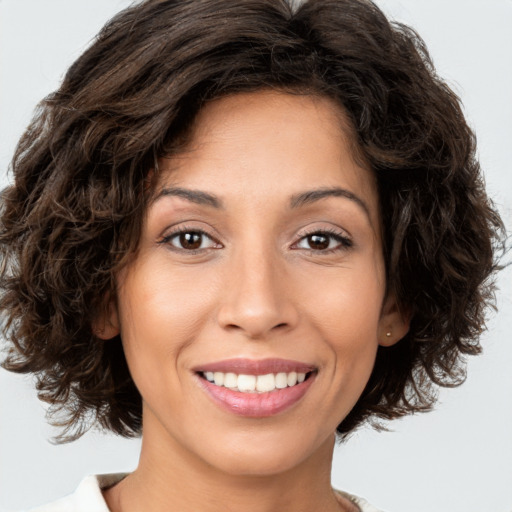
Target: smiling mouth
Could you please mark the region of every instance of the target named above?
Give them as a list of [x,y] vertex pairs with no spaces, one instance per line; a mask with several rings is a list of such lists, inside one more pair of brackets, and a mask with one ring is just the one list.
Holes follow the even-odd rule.
[[209,398],[222,409],[235,415],[250,418],[261,418],[270,417],[290,409],[304,397],[315,381],[319,371],[317,367],[300,362],[281,359],[273,359],[255,360],[239,358],[215,362],[197,367],[194,370],[200,386]]
[[199,376],[215,386],[226,388],[232,391],[251,394],[257,394],[273,392],[277,390],[295,387],[299,385],[311,377],[314,371],[304,372],[297,372],[293,371],[289,372],[270,373],[262,375],[238,374],[231,372],[208,371],[204,372],[198,372]]

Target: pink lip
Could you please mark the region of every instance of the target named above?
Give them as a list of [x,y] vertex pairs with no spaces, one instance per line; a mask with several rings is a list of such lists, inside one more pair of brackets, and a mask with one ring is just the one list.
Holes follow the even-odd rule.
[[283,411],[293,406],[306,394],[316,377],[315,367],[300,362],[280,359],[253,360],[245,359],[233,359],[202,365],[194,370],[199,374],[205,372],[217,372],[253,375],[262,375],[283,372],[311,373],[306,380],[293,386],[264,393],[244,393],[226,388],[222,386],[218,386],[199,375],[197,378],[202,388],[211,399],[224,410],[242,416],[256,418],[270,417]]
[[193,369],[197,372],[221,372],[226,373],[230,372],[238,374],[255,375],[263,375],[271,373],[276,373],[283,372],[288,373],[294,371],[298,373],[307,373],[315,370],[315,366],[296,361],[280,359],[269,359],[255,360],[249,359],[237,358],[201,365]]
[[306,393],[314,381],[316,374],[312,374],[303,382],[294,386],[265,393],[244,393],[213,384],[205,379],[198,377],[202,387],[215,403],[225,410],[238,415],[247,417],[260,418],[272,416],[281,412],[291,407],[301,399]]

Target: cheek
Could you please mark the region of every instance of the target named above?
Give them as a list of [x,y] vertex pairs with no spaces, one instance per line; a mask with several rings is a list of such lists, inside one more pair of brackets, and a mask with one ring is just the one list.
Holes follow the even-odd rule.
[[327,348],[324,364],[331,372],[331,380],[337,384],[333,388],[333,392],[346,394],[353,396],[354,404],[365,385],[373,368],[378,346],[378,334],[384,287],[380,265],[366,265],[360,272],[353,268],[336,269],[332,276],[325,276],[321,279],[317,276],[316,284],[321,293],[317,296],[311,295],[307,300],[309,316],[316,331]]
[[381,303],[379,299],[381,292],[370,282],[367,287],[361,278],[353,286],[352,290],[332,291],[326,298],[327,307],[318,312],[316,325],[326,347],[324,363],[324,371],[329,384],[329,392],[323,399],[322,412],[328,420],[325,425],[334,430],[349,413],[359,399],[369,379],[374,366],[378,347],[378,327]]
[[202,328],[211,308],[211,296],[215,283],[198,282],[186,272],[171,272],[169,266],[165,264],[151,265],[151,272],[133,271],[125,278],[119,294],[119,309],[121,328],[121,335],[126,356],[133,375],[144,373],[155,376],[159,373],[164,373],[176,367],[181,351],[192,342]]
[[317,274],[314,283],[310,283],[309,287],[314,286],[318,293],[306,295],[303,301],[307,301],[309,312],[329,339],[351,340],[363,343],[367,340],[376,341],[384,291],[384,286],[380,276],[379,268],[374,266],[368,266],[359,272],[352,268],[337,269],[331,274],[325,273],[321,276]]

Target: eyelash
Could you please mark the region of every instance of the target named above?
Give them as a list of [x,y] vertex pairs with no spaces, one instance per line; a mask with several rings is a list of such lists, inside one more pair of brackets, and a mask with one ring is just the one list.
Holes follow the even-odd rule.
[[[168,245],[173,250],[180,252],[185,252],[190,255],[199,254],[212,248],[222,248],[222,244],[205,231],[197,228],[191,228],[182,226],[162,238],[158,243],[164,245]],[[292,245],[292,249],[297,250],[301,249],[296,247],[301,242],[314,235],[324,236],[328,238],[333,239],[338,242],[337,246],[330,249],[320,250],[316,249],[303,249],[311,254],[331,254],[336,252],[345,251],[351,248],[353,244],[352,240],[344,234],[334,229],[318,229],[302,233],[298,241]],[[216,245],[221,247],[213,247],[194,249],[188,249],[176,247],[171,244],[171,241],[178,236],[192,233],[208,238]]]
[[166,245],[170,246],[171,249],[180,252],[185,252],[190,255],[199,254],[205,251],[205,248],[193,249],[187,249],[176,247],[174,247],[171,243],[172,240],[177,237],[184,234],[196,234],[209,239],[216,245],[221,246],[213,248],[220,248],[223,246],[215,238],[210,235],[205,231],[200,229],[185,226],[181,226],[167,235],[166,235],[158,242],[159,244]]
[[305,240],[309,237],[316,235],[324,236],[328,238],[333,239],[338,242],[337,246],[330,249],[321,250],[309,249],[303,249],[312,254],[331,254],[337,252],[345,251],[353,247],[353,241],[345,234],[335,229],[316,229],[301,234],[299,241],[293,244],[293,246],[297,246],[301,241]]

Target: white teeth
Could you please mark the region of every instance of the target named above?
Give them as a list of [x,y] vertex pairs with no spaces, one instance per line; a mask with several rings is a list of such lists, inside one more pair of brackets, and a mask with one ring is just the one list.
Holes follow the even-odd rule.
[[275,387],[279,389],[283,389],[287,387],[287,374],[285,373],[278,373],[275,378]]
[[264,375],[260,375],[257,379],[256,390],[260,392],[266,392],[273,391],[275,388],[275,378],[273,374],[268,374]]
[[238,390],[242,392],[254,392],[256,388],[256,376],[254,375],[243,375],[243,374],[238,376],[237,384],[238,386]]
[[258,392],[263,393],[294,386],[304,381],[307,373],[289,372],[290,373],[280,372],[274,375],[273,373],[258,376],[243,374],[238,375],[231,372],[226,373],[220,372],[204,372],[203,375],[207,380],[218,386],[222,386],[236,391],[253,393]]
[[237,381],[238,379],[237,375],[234,373],[226,373],[224,377],[224,386],[230,388],[236,388],[238,383]]
[[291,387],[292,386],[294,386],[297,382],[297,373],[295,372],[290,372],[287,376],[287,385]]

